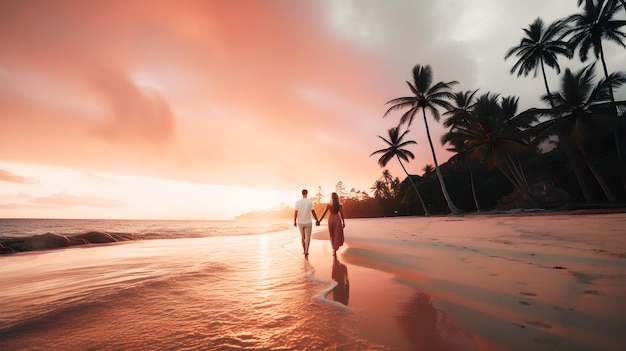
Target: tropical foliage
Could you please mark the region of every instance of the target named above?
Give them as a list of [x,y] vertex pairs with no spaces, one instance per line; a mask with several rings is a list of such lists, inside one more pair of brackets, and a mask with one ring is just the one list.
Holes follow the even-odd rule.
[[[423,200],[419,191],[413,182],[402,161],[403,160],[407,162],[411,159],[414,159],[414,154],[410,151],[403,148],[412,144],[416,144],[416,142],[412,140],[403,141],[403,140],[409,130],[404,131],[401,135],[398,127],[388,129],[388,139],[381,136],[378,136],[389,146],[385,149],[381,149],[374,152],[370,155],[370,157],[376,154],[381,153],[378,163],[381,167],[385,167],[391,159],[396,158],[404,171],[419,199],[424,213],[428,216],[430,214]],[[390,196],[393,189],[390,185],[389,180],[387,177],[388,172],[385,172],[385,184],[376,183],[376,194],[380,192],[379,188],[391,190],[382,194],[386,197]]]
[[519,45],[510,49],[505,56],[505,60],[514,54],[520,57],[509,73],[513,74],[516,70],[518,77],[522,75],[526,76],[532,71],[535,77],[539,68],[541,68],[545,87],[547,94],[550,94],[548,82],[545,71],[546,65],[554,69],[560,74],[560,66],[558,62],[558,54],[570,58],[572,57],[572,51],[567,42],[563,40],[566,29],[565,21],[557,21],[553,23],[546,28],[541,18],[537,18],[528,28],[523,31],[527,34],[521,41]]
[[449,210],[454,214],[460,214],[462,211],[455,206],[449,195],[443,179],[437,159],[429,128],[426,111],[439,123],[440,117],[439,108],[451,109],[453,105],[447,100],[453,97],[451,90],[452,86],[459,83],[455,81],[449,82],[439,82],[432,85],[433,77],[432,69],[427,65],[422,67],[418,64],[413,69],[413,82],[407,82],[412,94],[411,96],[402,97],[390,100],[386,103],[392,105],[387,111],[384,116],[386,116],[392,112],[398,110],[408,109],[400,119],[400,125],[407,124],[410,126],[415,115],[421,111],[423,116],[425,129],[442,192],[446,200]]
[[[472,90],[455,92],[451,90],[458,82],[434,82],[432,69],[429,65],[415,64],[408,86],[410,94],[387,101],[389,106],[383,117],[399,114],[398,126],[387,130],[387,137],[378,136],[386,145],[369,156],[379,155],[378,164],[384,168],[394,158],[398,160],[406,176],[403,180],[394,177],[385,169],[369,190],[372,197],[364,191],[347,190],[341,181],[334,190],[341,195],[346,217],[364,217],[458,213],[463,211],[506,210],[525,208],[588,208],[626,206],[626,163],[623,159],[626,144],[621,140],[626,134],[626,101],[615,101],[615,91],[626,83],[626,73],[611,71],[606,62],[605,45],[625,48],[626,0],[578,0],[580,12],[546,25],[540,17],[523,30],[524,35],[520,42],[505,52],[504,58],[518,57],[509,73],[519,76],[542,73],[546,94],[542,97],[541,106],[519,111],[519,96],[503,96],[496,92]],[[423,126],[433,158],[433,164],[410,165],[416,157],[410,149],[417,143],[408,139],[410,131],[401,127],[410,127],[418,114],[423,118]],[[430,132],[429,118],[447,128],[440,141],[453,155],[444,164],[439,164]],[[552,85],[559,88],[551,91],[545,69],[546,65],[560,76]],[[575,69],[565,68],[575,56],[587,66]],[[315,198],[318,206],[322,206],[323,192],[320,187]],[[596,67],[602,67],[601,79],[596,76]],[[409,169],[422,170],[421,176]],[[591,56],[596,62],[587,63]]]
[[[416,114],[421,112],[441,192],[450,212],[454,214],[484,208],[504,208],[513,203],[518,207],[542,208],[574,203],[607,203],[626,202],[626,166],[622,160],[623,148],[620,138],[626,131],[625,101],[615,101],[614,91],[626,82],[624,72],[610,73],[605,60],[604,45],[608,42],[626,48],[624,32],[626,5],[624,0],[578,0],[581,12],[546,25],[540,17],[523,30],[525,35],[518,44],[505,52],[505,60],[515,55],[518,59],[509,72],[520,77],[541,72],[546,93],[542,99],[550,107],[538,107],[518,112],[519,97],[488,92],[478,95],[478,90],[455,92],[450,91],[457,81],[433,83],[431,66],[418,64],[413,69],[413,79],[408,85],[412,95],[391,100],[386,103],[391,105],[383,117],[402,110],[398,125],[411,125]],[[604,70],[604,79],[596,79],[594,62],[575,73],[567,67],[560,78],[560,90],[551,92],[546,71],[546,65],[561,75],[562,59],[573,59],[575,51],[582,62],[588,61],[590,50]],[[439,165],[431,138],[427,115],[439,123],[443,112],[443,126],[449,129],[440,140],[454,154],[445,164]],[[423,167],[424,175],[416,185],[431,209],[439,196],[429,197],[432,192],[431,165]],[[461,205],[462,210],[455,208],[452,198]],[[403,165],[408,181],[414,183]]]

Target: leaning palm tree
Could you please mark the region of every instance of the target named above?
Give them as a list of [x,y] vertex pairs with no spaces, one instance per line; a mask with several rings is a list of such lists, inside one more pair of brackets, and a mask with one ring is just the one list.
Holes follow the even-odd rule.
[[447,118],[443,121],[444,126],[450,128],[449,132],[443,135],[441,141],[442,145],[449,143],[453,146],[447,150],[455,154],[447,161],[458,170],[467,167],[469,173],[472,192],[475,205],[478,212],[481,211],[477,197],[469,152],[466,145],[467,140],[465,136],[456,132],[457,126],[469,125],[475,122],[475,117],[472,111],[475,101],[474,97],[478,90],[471,91],[462,91],[455,93],[453,98],[454,108],[444,113]]
[[[611,202],[616,202],[615,198],[606,184],[589,159],[587,147],[593,138],[595,129],[615,128],[621,120],[615,116],[598,113],[596,107],[607,103],[611,99],[610,92],[612,88],[616,88],[626,83],[626,75],[619,72],[610,75],[594,85],[595,76],[594,71],[595,63],[585,67],[578,72],[573,74],[568,68],[563,75],[561,91],[544,97],[544,101],[550,100],[555,102],[555,107],[548,109],[535,109],[536,113],[551,117],[551,119],[536,126],[537,130],[542,131],[536,137],[535,142],[541,142],[552,136],[558,136],[560,142],[577,149],[580,155],[602,189],[607,199]],[[584,184],[578,174],[574,164],[572,164],[573,169],[578,178],[584,195],[585,189]],[[586,201],[590,201],[587,194]]]
[[550,94],[548,83],[545,70],[545,65],[555,69],[557,73],[560,73],[560,67],[558,63],[557,55],[562,55],[568,58],[572,58],[572,53],[568,44],[563,38],[566,28],[564,21],[555,21],[546,28],[541,18],[537,18],[527,29],[523,29],[526,35],[521,41],[519,45],[511,48],[505,55],[505,60],[514,54],[520,58],[512,68],[510,72],[512,75],[516,70],[518,78],[520,75],[528,76],[532,70],[535,78],[540,66],[543,77],[546,93]]
[[381,136],[377,136],[388,145],[388,148],[378,150],[372,153],[370,157],[378,153],[382,154],[377,163],[382,167],[385,167],[392,158],[396,158],[407,176],[411,184],[416,192],[426,216],[431,216],[423,200],[421,195],[404,165],[402,159],[409,163],[409,158],[414,160],[415,156],[412,152],[403,148],[409,145],[418,144],[412,140],[403,141],[403,139],[409,131],[408,129],[401,134],[399,134],[399,127],[396,127],[388,129],[388,139]]
[[495,168],[517,189],[522,192],[533,206],[541,206],[532,194],[519,160],[520,155],[527,154],[530,150],[527,134],[529,126],[536,122],[535,115],[525,111],[517,115],[517,98],[512,97],[500,99],[500,95],[487,93],[476,99],[476,103],[472,106],[470,117],[466,123],[456,125],[445,137],[444,141],[450,142],[454,145],[462,144],[468,155],[472,159],[478,159],[486,164],[490,169]]
[[[601,61],[605,78],[609,78],[602,41],[607,40],[626,48],[624,41],[626,38],[626,34],[619,29],[626,25],[626,21],[614,19],[614,16],[622,9],[626,11],[626,3],[623,1],[609,0],[584,0],[584,7],[582,13],[570,16],[567,20],[571,25],[568,33],[572,35],[570,39],[570,45],[574,48],[579,47],[579,56],[582,62],[587,61],[589,49],[593,49],[595,57]],[[618,128],[614,128],[613,135],[616,145],[618,162],[623,165],[622,157],[620,135]],[[618,114],[613,88],[609,86],[610,99],[606,104],[611,105],[616,114]],[[626,188],[626,171],[623,166],[620,171],[625,190]],[[583,0],[579,0],[579,6]]]
[[470,176],[470,183],[474,202],[477,212],[481,212],[481,209],[478,200],[473,172],[469,152],[466,145],[464,137],[457,134],[453,131],[450,131],[442,136],[442,144],[450,143],[452,147],[446,149],[454,154],[448,161],[451,165],[457,169],[467,168]]
[[449,208],[453,215],[461,214],[463,212],[455,206],[450,197],[446,188],[437,159],[429,129],[428,122],[426,116],[426,110],[428,110],[435,121],[439,122],[440,118],[438,107],[442,107],[446,109],[452,108],[451,102],[446,101],[454,96],[450,91],[451,87],[459,82],[454,81],[447,82],[439,82],[432,85],[433,75],[430,65],[422,66],[418,64],[413,69],[413,83],[406,81],[413,95],[411,96],[396,98],[385,103],[393,105],[385,112],[384,117],[394,111],[399,110],[408,109],[402,116],[400,120],[400,125],[406,124],[410,126],[415,116],[421,109],[424,121],[425,129],[442,192]]

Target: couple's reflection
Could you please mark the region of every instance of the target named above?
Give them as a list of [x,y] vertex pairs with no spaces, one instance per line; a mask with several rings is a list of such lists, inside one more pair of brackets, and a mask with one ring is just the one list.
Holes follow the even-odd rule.
[[332,279],[336,281],[339,284],[331,291],[333,300],[341,303],[348,306],[349,294],[349,282],[347,269],[346,265],[345,265],[338,260],[337,255],[333,256],[332,274]]

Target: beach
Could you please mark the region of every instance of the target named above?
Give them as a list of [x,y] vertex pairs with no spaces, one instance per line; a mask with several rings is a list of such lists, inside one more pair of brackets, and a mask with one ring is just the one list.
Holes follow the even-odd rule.
[[345,244],[334,258],[325,226],[315,227],[309,258],[304,258],[297,229],[251,235],[139,240],[0,255],[0,272],[3,278],[3,293],[0,297],[0,341],[3,350],[131,350],[507,350],[622,350],[626,342],[626,213],[589,214],[547,214],[542,213],[365,219],[347,219]]
[[[626,214],[569,214],[543,215],[531,214],[514,216],[500,215],[486,216],[442,217],[426,219],[404,218],[375,221],[348,231],[348,247],[341,257],[351,271],[360,266],[389,273],[395,281],[414,288],[416,296],[408,304],[414,313],[407,314],[405,310],[396,316],[396,321],[409,331],[415,339],[406,349],[475,350],[622,350],[626,344],[626,337],[623,332],[626,325]],[[386,236],[371,235],[375,232],[385,233]],[[455,343],[465,338],[466,344]],[[425,325],[430,332],[421,332]]]

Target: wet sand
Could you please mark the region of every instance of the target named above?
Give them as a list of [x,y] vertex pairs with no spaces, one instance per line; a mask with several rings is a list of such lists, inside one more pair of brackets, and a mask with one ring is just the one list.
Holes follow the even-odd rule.
[[[359,316],[356,328],[369,338],[399,350],[620,350],[626,342],[623,332],[626,322],[626,214],[492,215],[453,217],[365,219],[347,220],[346,243],[340,250],[337,259],[347,272],[349,287],[347,299],[340,285],[339,301]],[[308,260],[315,268],[315,275],[323,279],[333,277],[333,262],[337,268],[325,228],[320,226],[314,236]],[[332,289],[325,298],[331,301],[337,300]]]

